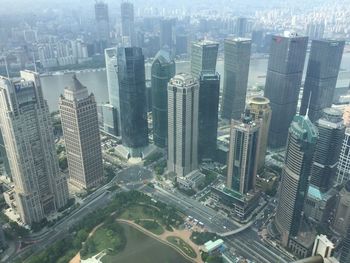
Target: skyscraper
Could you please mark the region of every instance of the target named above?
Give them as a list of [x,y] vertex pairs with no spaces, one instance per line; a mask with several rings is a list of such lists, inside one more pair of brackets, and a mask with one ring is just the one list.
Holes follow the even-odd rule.
[[260,138],[258,158],[258,171],[264,168],[265,162],[265,157],[267,148],[268,134],[271,118],[271,114],[272,114],[268,98],[256,96],[249,99],[248,105],[247,106],[247,110],[252,117],[255,122],[260,121]]
[[333,230],[344,237],[347,233],[347,231],[350,226],[350,181],[348,181],[340,191],[336,206],[336,209],[334,219],[332,226]]
[[310,55],[308,65],[305,81],[303,94],[300,111],[300,115],[305,115],[308,107],[309,107],[308,115],[311,121],[316,122],[322,115],[322,109],[332,106],[333,98],[341,61],[345,43],[345,41],[325,40],[313,40],[312,42]]
[[235,21],[235,32],[238,37],[245,37],[247,30],[247,18],[243,17],[238,17]]
[[254,122],[251,117],[247,115],[243,115],[241,120],[236,120],[232,119],[231,125],[229,153],[227,167],[228,167],[227,180],[227,187],[242,194],[242,195],[247,193],[251,190],[255,189],[255,185],[258,163],[258,154],[260,121]]
[[175,20],[173,19],[162,19],[160,22],[160,47],[162,48],[166,47],[170,50],[174,49],[173,48],[174,40],[173,42],[174,36],[174,28]]
[[284,164],[282,171],[282,176],[280,188],[279,199],[275,219],[275,224],[281,236],[283,246],[288,246],[289,237],[297,236],[301,222],[303,206],[307,191],[308,179],[310,175],[314,150],[317,139],[317,129],[307,117],[299,116],[297,114],[291,124],[289,130],[286,153]]
[[221,117],[225,119],[239,119],[244,110],[246,101],[246,95],[250,61],[251,45],[251,40],[247,39],[236,38],[234,39],[226,39],[224,43],[224,79],[221,112]]
[[146,97],[145,72],[144,57],[142,53],[142,49],[137,47],[128,47],[124,48],[118,48],[117,53],[119,92],[121,124],[122,144],[128,149],[130,157],[143,157],[142,151],[148,144],[148,125],[147,120]]
[[136,43],[135,35],[134,22],[134,7],[132,3],[128,2],[122,2],[121,5],[121,28],[124,45],[125,46],[134,46]]
[[59,108],[61,117],[63,132],[67,155],[69,175],[71,183],[81,189],[90,189],[99,185],[103,179],[103,170],[102,161],[101,142],[99,132],[96,101],[94,95],[88,93],[88,89],[82,85],[74,74],[70,86],[64,89],[64,94],[60,96],[59,103]]
[[318,129],[318,141],[315,150],[311,171],[310,183],[321,191],[324,192],[328,191],[332,186],[336,171],[340,152],[345,132],[345,127],[342,118],[342,114],[339,110],[328,108],[323,110],[323,115],[320,119],[316,121],[316,126]]
[[198,149],[197,145],[198,137],[198,111],[199,89],[198,81],[191,74],[181,73],[171,79],[168,85],[168,164],[167,166],[169,171],[175,172],[177,176],[182,177],[197,169],[198,163]]
[[21,77],[14,79],[0,78],[0,125],[8,158],[12,176],[15,186],[15,198],[18,212],[22,221],[26,224],[31,224],[35,222],[39,222],[51,213],[56,211],[67,203],[68,197],[68,187],[66,177],[60,174],[59,169],[54,140],[52,123],[47,103],[43,98],[40,79],[38,74],[30,71],[21,71]]
[[201,41],[192,43],[191,52],[191,72],[194,77],[199,78],[200,73],[203,72],[216,72],[216,68],[218,49],[219,44],[216,42],[211,41],[207,40],[203,40]]
[[267,74],[265,88],[265,95],[270,101],[272,111],[272,115],[269,133],[269,146],[273,148],[283,147],[285,146],[288,134],[288,129],[296,112],[302,76],[306,53],[308,38],[300,36],[294,33],[285,33],[284,36],[273,36],[271,43]]
[[153,133],[153,137],[155,145],[159,147],[164,147],[167,145],[168,125],[168,95],[167,86],[169,81],[175,74],[175,63],[170,54],[170,53],[164,50],[160,50],[157,54],[152,64],[151,73],[152,101]]
[[342,145],[339,157],[338,165],[337,167],[336,184],[339,185],[345,183],[350,180],[350,130],[348,127],[345,132],[345,136]]
[[214,159],[216,150],[217,142],[218,114],[219,99],[220,85],[220,74],[213,72],[206,72],[200,74],[199,81],[199,106],[198,121],[199,125],[198,136],[198,151],[199,159],[207,158]]
[[95,4],[95,13],[96,27],[98,51],[102,53],[104,49],[108,47],[110,38],[109,33],[110,35],[109,28],[109,22],[108,5],[102,1],[98,0]]
[[[120,112],[119,91],[119,87],[117,69],[117,48],[113,48],[105,49],[105,58],[106,68],[107,80],[108,90],[109,104],[113,107],[110,112],[109,116],[112,121],[112,128],[109,132],[116,136],[121,136],[121,121]],[[107,106],[109,109],[111,107]]]
[[348,229],[347,228],[347,232],[346,236],[343,241],[343,245],[341,250],[340,261],[338,262],[342,263],[345,263],[350,262],[350,225]]

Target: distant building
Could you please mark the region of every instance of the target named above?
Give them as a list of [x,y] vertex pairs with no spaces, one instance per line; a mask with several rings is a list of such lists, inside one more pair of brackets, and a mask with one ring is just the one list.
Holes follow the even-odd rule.
[[177,177],[183,177],[198,168],[198,111],[199,89],[198,81],[191,74],[181,73],[171,79],[168,85],[168,166],[168,171],[176,173]]
[[69,174],[70,182],[74,185],[81,189],[90,189],[99,185],[103,179],[103,170],[101,144],[98,121],[96,101],[94,95],[88,93],[88,89],[82,85],[75,75],[74,75],[70,86],[64,89],[64,94],[60,96],[59,103],[59,107],[65,144],[66,148]]
[[216,67],[218,50],[219,44],[216,42],[207,40],[203,40],[201,41],[192,43],[191,52],[191,72],[194,77],[199,78],[200,73],[203,72],[216,72]]
[[259,136],[260,122],[254,122],[250,116],[242,116],[242,120],[232,120],[231,124],[230,141],[230,148],[227,165],[227,188],[231,189],[243,195],[255,189],[256,175],[257,176]]
[[198,136],[198,153],[199,159],[208,158],[214,160],[217,146],[218,113],[219,102],[220,84],[220,76],[218,73],[210,72],[201,73],[199,79],[199,106],[198,121],[199,125]]
[[231,118],[235,119],[239,119],[245,108],[248,79],[250,61],[251,47],[251,39],[234,38],[236,39],[226,39],[224,42],[224,75],[223,92],[221,106],[221,117],[230,120]]
[[120,112],[121,120],[121,127],[122,143],[129,153],[127,157],[143,157],[144,153],[144,149],[148,146],[148,125],[147,120],[146,97],[145,70],[144,58],[141,48],[133,47],[127,47],[125,48],[118,48],[117,56],[119,91]]
[[134,7],[132,3],[127,1],[121,3],[121,30],[123,41],[124,46],[134,46],[136,43],[135,31],[134,18]]
[[247,32],[247,18],[243,17],[237,17],[235,21],[235,34],[239,37],[245,37],[245,36]]
[[164,147],[167,145],[168,125],[168,93],[167,88],[169,80],[175,75],[176,68],[175,63],[169,52],[164,50],[160,50],[157,54],[153,61],[151,71],[151,78],[152,100],[152,106],[153,136],[154,144],[159,147]]
[[313,40],[312,42],[310,55],[308,65],[305,81],[300,111],[300,115],[305,115],[308,107],[308,115],[311,121],[314,122],[318,120],[322,115],[322,110],[332,106],[333,99],[338,76],[341,61],[345,43],[345,41],[325,40]]
[[307,24],[306,35],[310,38],[308,39],[315,40],[322,39],[324,35],[325,26],[324,22],[318,22],[320,23],[315,22],[311,22]]
[[343,236],[345,236],[347,232],[347,230],[350,226],[350,181],[348,181],[339,193],[338,202],[337,200],[335,216],[332,227],[337,233]]
[[288,129],[296,112],[305,60],[308,38],[300,36],[294,33],[285,33],[285,36],[273,36],[272,38],[267,73],[264,95],[266,97],[270,100],[270,103],[273,114],[272,115],[269,133],[269,146],[275,148],[284,147],[286,143],[288,135]]
[[266,151],[267,149],[268,135],[271,118],[272,113],[271,108],[269,104],[269,100],[264,97],[260,97],[256,96],[249,99],[248,103],[246,108],[249,113],[256,122],[260,121],[260,141],[258,149],[259,149],[258,158],[258,171],[260,171],[264,168],[265,162]]
[[350,180],[350,130],[348,127],[345,132],[345,136],[343,141],[342,146],[339,157],[338,166],[337,165],[336,183],[337,185],[341,185],[346,182]]
[[188,53],[188,35],[184,33],[177,33],[175,37],[175,54],[178,55],[184,55]]
[[323,234],[319,235],[318,235],[315,240],[312,253],[312,256],[320,255],[324,258],[328,258],[332,256],[334,248],[335,248],[334,244],[328,239],[326,235],[321,235]]
[[275,224],[281,236],[282,244],[285,246],[289,246],[289,238],[297,236],[302,218],[302,212],[307,190],[307,183],[310,175],[314,150],[317,139],[317,130],[316,128],[307,117],[300,116],[296,115],[290,126],[289,131],[285,161],[283,166],[279,198],[275,219]]
[[110,36],[109,21],[108,4],[100,0],[97,0],[95,4],[95,17],[96,23],[97,43],[97,49],[99,53],[103,54],[103,50],[109,46]]
[[163,48],[167,47],[169,50],[173,50],[174,42],[174,32],[175,20],[173,19],[162,19],[160,22],[160,47]]
[[8,158],[14,184],[16,207],[23,223],[30,225],[35,222],[39,222],[48,216],[66,205],[68,198],[68,187],[66,177],[60,174],[57,157],[50,114],[46,100],[43,98],[40,78],[38,74],[30,71],[20,71],[20,78],[11,79],[0,77],[0,126]]
[[341,250],[340,261],[340,263],[346,263],[350,262],[350,225],[347,230],[346,235],[343,241],[343,246]]

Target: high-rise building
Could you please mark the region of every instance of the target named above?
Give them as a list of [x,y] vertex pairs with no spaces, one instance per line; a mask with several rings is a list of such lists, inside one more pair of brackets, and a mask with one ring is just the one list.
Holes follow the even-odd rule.
[[286,155],[282,172],[282,177],[281,181],[278,205],[276,211],[275,224],[281,236],[283,246],[288,246],[289,238],[297,236],[301,222],[303,206],[307,191],[308,179],[310,175],[313,155],[315,146],[317,139],[317,129],[307,117],[296,115],[290,126],[287,144]]
[[53,133],[53,128],[49,111],[46,100],[44,100],[39,75],[36,73],[28,71],[21,71],[20,78],[11,79],[0,77],[0,126],[8,158],[14,185],[16,205],[22,221],[26,224],[31,224],[35,222],[39,222],[66,204],[68,199],[68,187],[66,177],[60,174]]
[[239,119],[245,108],[247,87],[249,70],[251,47],[251,40],[239,38],[233,39],[226,39],[224,43],[224,79],[221,112],[221,117],[225,119]]
[[88,93],[88,89],[82,85],[74,74],[70,86],[64,89],[64,94],[59,97],[59,107],[66,150],[70,182],[74,185],[81,189],[90,189],[99,185],[103,179],[103,174],[102,155],[97,112],[97,107],[94,95]]
[[107,3],[104,3],[104,2],[100,0],[95,2],[95,19],[96,23],[97,43],[98,47],[97,45],[98,52],[102,53],[104,49],[108,47],[110,38],[109,19],[108,7]]
[[340,261],[338,262],[342,263],[346,263],[350,262],[350,225],[349,228],[347,230],[346,236],[343,241],[343,245],[341,250]]
[[137,47],[127,47],[125,48],[118,48],[117,52],[117,56],[119,91],[122,142],[123,146],[127,148],[129,152],[129,157],[143,157],[143,149],[148,146],[148,125],[147,120],[146,97],[145,70],[144,57],[142,53],[142,49]]
[[227,187],[243,195],[255,189],[256,176],[257,174],[259,146],[259,137],[260,121],[254,122],[250,115],[242,116],[242,120],[236,120],[232,119],[230,135],[230,146],[227,165],[228,169],[227,178]]
[[270,101],[272,111],[272,115],[269,133],[269,138],[268,143],[271,148],[285,147],[288,134],[288,129],[296,112],[300,88],[306,53],[308,38],[300,36],[294,33],[285,33],[284,36],[273,36],[271,43],[267,74],[265,88],[265,95]]
[[322,39],[324,34],[325,26],[324,22],[317,23],[313,22],[307,24],[306,34],[309,38],[309,39],[313,40],[318,39]]
[[110,121],[105,124],[111,128],[107,132],[113,134],[111,135],[120,136],[121,134],[121,121],[120,112],[119,91],[119,87],[117,69],[117,48],[109,48],[105,50],[105,61],[106,65],[107,83],[108,89],[109,105],[106,105],[105,110],[110,110],[110,114],[108,114]]
[[175,37],[175,54],[178,55],[182,55],[187,54],[188,44],[188,35],[184,33],[177,33]]
[[318,120],[322,115],[322,109],[332,106],[333,98],[341,61],[345,43],[345,41],[325,40],[313,40],[312,42],[310,55],[308,65],[305,81],[300,111],[300,115],[305,115],[308,108],[308,115],[311,121],[314,122]]
[[343,236],[345,236],[349,227],[350,227],[350,181],[348,181],[339,193],[338,202],[337,200],[335,215],[332,227],[337,233]]
[[128,2],[122,2],[121,5],[121,29],[123,41],[124,46],[133,46],[136,44],[134,22],[134,7],[132,3]]
[[265,162],[265,158],[267,147],[268,135],[271,118],[271,114],[272,114],[268,99],[264,97],[257,96],[250,98],[247,106],[247,110],[252,117],[255,122],[260,121],[260,140],[258,158],[258,171],[264,168]]
[[216,42],[207,40],[203,40],[201,41],[192,43],[191,52],[191,72],[194,77],[199,78],[200,73],[203,72],[216,72],[216,67],[218,50],[219,44]]
[[170,50],[174,49],[173,48],[174,41],[174,30],[175,20],[173,19],[162,19],[160,22],[160,47],[163,48],[167,48]]
[[245,37],[247,30],[247,18],[243,17],[238,17],[235,21],[235,33],[237,36],[238,37]]
[[316,237],[313,248],[312,255],[313,256],[319,255],[323,257],[324,258],[329,258],[332,256],[334,248],[335,248],[334,244],[328,239],[326,235],[322,235],[322,234]]
[[5,145],[1,131],[0,129],[0,156],[5,168],[6,176],[9,178],[11,178],[11,170],[9,165],[9,161],[7,155]]
[[348,127],[345,132],[345,135],[340,153],[339,158],[337,169],[336,182],[337,185],[341,185],[345,183],[350,180],[350,130]]
[[217,142],[218,116],[219,97],[220,89],[220,74],[213,72],[204,72],[200,74],[199,81],[199,106],[198,121],[199,125],[198,136],[198,151],[199,159],[207,158],[214,159],[216,150]]
[[167,86],[169,81],[175,74],[176,70],[175,63],[169,52],[164,50],[160,50],[157,54],[152,64],[151,72],[152,104],[153,130],[153,134],[154,144],[159,147],[164,147],[167,145],[168,125],[168,101],[167,97],[168,95]]
[[318,129],[318,141],[315,149],[312,167],[311,170],[310,184],[316,187],[322,192],[326,192],[332,187],[336,172],[339,156],[345,132],[345,127],[342,118],[342,113],[338,110],[331,108],[327,108],[323,110],[323,115],[315,124]]
[[198,80],[190,74],[184,73],[180,73],[171,79],[168,85],[168,164],[167,166],[169,171],[175,172],[178,177],[183,177],[198,168],[198,149],[197,145],[198,141],[198,111],[199,89]]

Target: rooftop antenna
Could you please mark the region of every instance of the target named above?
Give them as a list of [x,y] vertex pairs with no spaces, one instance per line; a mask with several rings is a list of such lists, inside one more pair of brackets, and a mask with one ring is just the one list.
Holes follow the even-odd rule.
[[305,117],[309,118],[308,117],[310,104],[311,102],[312,91],[311,90],[308,102],[308,104]]
[[37,70],[35,56],[34,51],[32,54],[33,58],[34,70],[37,74]]

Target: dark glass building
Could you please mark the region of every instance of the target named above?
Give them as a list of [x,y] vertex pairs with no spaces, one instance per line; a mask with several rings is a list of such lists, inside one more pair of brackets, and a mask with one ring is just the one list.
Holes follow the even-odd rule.
[[339,156],[343,141],[345,132],[345,127],[343,123],[342,114],[339,110],[328,108],[323,111],[323,116],[315,123],[318,129],[318,141],[315,150],[311,173],[310,183],[322,192],[328,191],[332,186],[332,182],[334,179],[337,171],[337,167]]
[[175,63],[171,56],[169,52],[164,50],[160,50],[157,54],[152,64],[151,72],[152,101],[153,132],[154,144],[159,147],[164,147],[167,145],[168,119],[168,109],[167,86],[170,79],[175,76],[176,66],[175,68]]
[[335,89],[345,43],[344,41],[326,40],[313,40],[312,43],[306,76],[305,81],[303,94],[300,111],[300,115],[305,115],[309,104],[309,110],[308,115],[311,121],[314,122],[318,120],[322,115],[322,110],[330,106],[331,108]]
[[162,48],[166,47],[172,50],[173,46],[173,39],[175,20],[173,19],[162,19],[160,22],[160,47]]
[[251,40],[239,38],[233,39],[226,39],[224,43],[224,79],[221,112],[221,117],[225,119],[240,119],[241,115],[244,111],[245,107],[247,87],[249,70],[251,49]]
[[103,54],[104,49],[108,47],[110,38],[109,35],[109,20],[108,5],[102,1],[98,0],[100,1],[96,1],[95,6],[95,13],[97,41],[97,49],[96,51],[101,54]]
[[208,158],[213,159],[216,151],[217,139],[218,117],[219,94],[220,90],[220,75],[217,73],[202,72],[199,79],[199,103],[198,124],[199,128],[198,135],[198,155],[199,159]]
[[285,147],[288,134],[288,129],[296,112],[304,65],[308,40],[308,38],[299,36],[294,33],[285,33],[285,36],[273,36],[271,43],[265,88],[265,96],[270,100],[270,104],[272,111],[272,115],[269,133],[269,146],[273,148]]
[[121,29],[122,37],[127,39],[128,44],[132,46],[136,44],[135,28],[134,21],[134,7],[132,3],[127,1],[121,3]]
[[216,67],[218,50],[219,44],[216,42],[211,41],[207,40],[201,40],[203,41],[194,42],[192,43],[191,54],[191,72],[194,77],[198,78],[202,71],[203,72],[216,72]]
[[146,147],[148,144],[148,128],[147,121],[146,98],[145,73],[144,57],[142,53],[142,49],[137,47],[127,47],[125,48],[118,48],[117,53],[117,57],[119,89],[120,108],[122,141],[123,145],[131,150],[131,155],[136,151],[132,151],[134,149]]
[[304,202],[306,196],[308,184],[308,179],[310,175],[314,150],[317,139],[317,129],[307,117],[301,116],[295,116],[293,121],[290,125],[285,158],[280,187],[279,199],[275,219],[275,224],[281,236],[282,244],[287,247],[290,238],[298,234],[299,229],[302,218],[302,213]]

